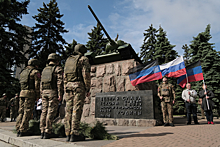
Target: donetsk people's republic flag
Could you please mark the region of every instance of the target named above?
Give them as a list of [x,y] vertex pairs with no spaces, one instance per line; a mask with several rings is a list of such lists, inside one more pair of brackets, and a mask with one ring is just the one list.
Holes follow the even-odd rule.
[[179,57],[167,63],[160,65],[160,69],[163,77],[164,76],[166,75],[168,77],[175,77],[173,78],[179,77],[186,74],[185,64],[184,63],[183,56],[182,56],[180,57]]
[[193,63],[190,65],[186,67],[186,69],[187,75],[184,75],[180,77],[177,81],[177,85],[178,84],[183,88],[184,88],[187,82],[187,78],[188,78],[188,82],[192,82],[197,81],[204,80],[203,74],[202,71],[201,62],[199,61],[194,63]]
[[161,79],[162,77],[162,76],[157,60],[153,61],[149,63],[139,65],[129,70],[129,77],[132,85],[134,86],[141,83],[148,82]]

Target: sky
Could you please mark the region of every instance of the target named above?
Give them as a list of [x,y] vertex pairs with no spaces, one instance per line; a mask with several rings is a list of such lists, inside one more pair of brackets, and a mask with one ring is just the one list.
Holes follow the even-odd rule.
[[[88,40],[88,34],[86,34],[92,30],[97,23],[95,19],[89,10],[87,5],[90,5],[112,39],[116,38],[117,34],[119,34],[119,39],[131,44],[136,53],[140,52],[140,48],[143,43],[144,38],[143,33],[148,29],[151,24],[157,29],[161,26],[167,34],[168,39],[172,45],[176,45],[175,50],[181,55],[183,55],[182,46],[186,44],[189,45],[195,36],[196,37],[199,33],[204,32],[209,23],[211,26],[211,34],[212,38],[209,42],[214,43],[214,49],[220,52],[220,1],[218,0],[57,0],[58,6],[60,10],[60,13],[65,15],[60,19],[65,23],[64,28],[70,32],[61,35],[70,44],[74,38],[78,43],[85,44]],[[32,27],[37,22],[31,17],[40,13],[36,10],[43,6],[43,2],[47,5],[51,0],[30,0],[28,7],[28,15],[24,15],[20,23]]]

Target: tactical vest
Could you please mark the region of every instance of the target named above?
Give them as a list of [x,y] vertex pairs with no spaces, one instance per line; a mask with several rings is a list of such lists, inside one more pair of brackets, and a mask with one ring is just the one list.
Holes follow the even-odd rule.
[[54,77],[54,73],[56,66],[52,65],[48,65],[50,66],[45,67],[42,73],[41,81],[42,85],[42,90],[51,89],[57,89],[57,79],[58,78]]
[[83,81],[82,70],[82,68],[79,68],[77,64],[79,60],[81,57],[81,55],[71,55],[67,60],[65,64],[64,71],[67,81],[68,82],[72,82]]
[[0,98],[0,106],[6,106],[6,100],[4,98]]
[[33,89],[34,91],[35,87],[35,83],[34,79],[30,79],[30,74],[34,68],[29,69],[27,68],[23,70],[20,74],[20,78],[21,90],[28,90]]
[[160,87],[160,95],[164,97],[165,102],[170,102],[173,96],[172,93],[172,85],[170,84],[161,84]]

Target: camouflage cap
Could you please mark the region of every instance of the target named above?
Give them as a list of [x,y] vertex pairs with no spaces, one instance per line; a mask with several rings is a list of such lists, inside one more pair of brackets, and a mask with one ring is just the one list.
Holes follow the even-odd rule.
[[50,55],[49,53],[48,60],[60,60],[60,56],[55,53],[51,53]]
[[36,59],[31,59],[28,61],[28,65],[32,66],[39,65],[39,61]]

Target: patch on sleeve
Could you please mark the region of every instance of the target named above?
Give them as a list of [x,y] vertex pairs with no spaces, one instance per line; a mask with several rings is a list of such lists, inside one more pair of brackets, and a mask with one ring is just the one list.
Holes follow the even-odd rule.
[[39,73],[37,73],[37,77],[40,78],[41,78],[41,74]]

